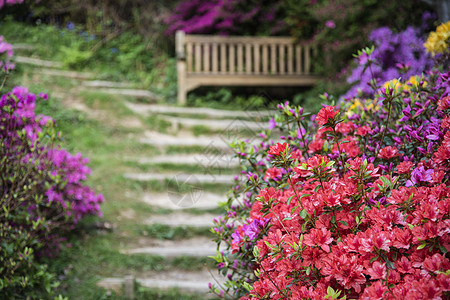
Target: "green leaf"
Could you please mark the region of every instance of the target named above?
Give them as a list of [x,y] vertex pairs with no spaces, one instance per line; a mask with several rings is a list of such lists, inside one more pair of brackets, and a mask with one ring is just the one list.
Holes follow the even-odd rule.
[[287,200],[287,204],[289,205],[291,201],[293,198],[293,196],[289,197]]
[[302,209],[300,213],[300,217],[303,219],[305,219],[307,216],[308,215],[306,209]]
[[386,261],[386,266],[391,269],[395,269],[395,268],[394,264],[390,261],[388,261],[390,260]]
[[345,226],[349,227],[347,226],[349,226],[347,222],[340,220],[342,221],[338,221]]
[[311,268],[309,265],[306,270],[306,274],[309,276],[311,272]]
[[383,183],[383,187],[385,185],[389,186],[390,184],[389,180],[385,177],[383,176],[381,176],[380,179]]
[[422,249],[426,247],[426,243],[423,243],[417,247],[418,250]]
[[253,251],[253,255],[255,258],[259,258],[260,252],[259,248],[256,246],[254,246]]
[[253,287],[248,283],[244,281],[242,284],[242,285],[246,290],[250,292],[251,291],[253,290]]

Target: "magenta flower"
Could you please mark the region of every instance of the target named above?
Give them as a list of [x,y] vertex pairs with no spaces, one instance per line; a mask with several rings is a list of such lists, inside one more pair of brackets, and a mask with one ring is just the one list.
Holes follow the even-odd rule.
[[277,125],[277,124],[274,119],[273,117],[269,122],[269,124],[268,129],[270,130],[274,129]]
[[335,22],[332,20],[327,20],[325,24],[326,27],[332,29],[336,27]]
[[411,179],[407,181],[405,185],[408,187],[415,185],[421,182],[428,182],[432,180],[432,179],[431,175],[434,173],[433,169],[426,170],[423,166],[416,168],[412,171],[411,175]]

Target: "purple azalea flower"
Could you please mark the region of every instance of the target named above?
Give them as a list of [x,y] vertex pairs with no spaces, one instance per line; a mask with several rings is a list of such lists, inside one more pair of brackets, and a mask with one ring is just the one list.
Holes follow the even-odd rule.
[[434,173],[433,169],[426,170],[422,165],[421,167],[417,168],[414,169],[411,174],[411,179],[407,181],[405,185],[408,187],[415,185],[420,182],[428,182],[432,180],[432,179],[431,175]]
[[245,235],[249,237],[249,239],[253,241],[258,235],[258,234],[260,230],[256,221],[257,220],[253,220],[249,225],[244,225],[243,227],[243,231]]
[[332,20],[327,20],[325,24],[326,27],[332,29],[336,27],[335,22]]
[[269,124],[268,129],[270,130],[274,129],[277,125],[277,124],[274,119],[273,117],[269,122]]

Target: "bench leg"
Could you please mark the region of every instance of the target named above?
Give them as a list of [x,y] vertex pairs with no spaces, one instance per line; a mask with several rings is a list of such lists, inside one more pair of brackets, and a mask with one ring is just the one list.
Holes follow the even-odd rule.
[[187,92],[186,81],[186,65],[185,61],[181,60],[177,60],[177,67],[178,87],[178,104],[183,106],[186,105]]

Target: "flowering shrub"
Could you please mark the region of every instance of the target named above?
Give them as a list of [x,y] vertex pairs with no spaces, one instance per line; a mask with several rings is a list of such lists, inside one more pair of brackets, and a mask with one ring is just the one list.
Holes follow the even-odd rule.
[[[403,80],[393,80],[377,90],[372,99],[354,99],[336,106],[324,106],[317,115],[311,117],[299,107],[293,107],[287,102],[278,106],[280,113],[269,123],[271,129],[261,134],[262,141],[254,145],[244,142],[235,142],[233,146],[241,159],[244,182],[233,189],[225,206],[227,214],[214,221],[217,245],[226,250],[218,251],[216,258],[219,272],[228,278],[224,286],[211,286],[211,290],[219,296],[246,299],[447,299],[450,295],[450,262],[447,254],[450,249],[450,215],[450,73],[431,71],[425,75],[414,77],[407,82]],[[275,143],[271,138],[273,130],[280,130],[282,142]]]
[[280,17],[281,11],[281,2],[277,0],[251,1],[234,0],[230,1],[213,1],[185,0],[179,2],[173,14],[166,19],[166,22],[169,26],[167,34],[173,35],[176,30],[182,30],[188,33],[207,33],[230,34],[275,34],[284,29],[284,23]]
[[11,5],[23,3],[24,0],[0,0],[0,10],[3,6],[7,5]]
[[449,51],[450,44],[449,38],[450,40],[450,21],[437,26],[436,31],[430,33],[424,45],[428,52],[434,56],[439,53],[448,53]]
[[351,61],[351,55],[368,43],[368,37],[371,31],[381,27],[395,28],[399,31],[405,30],[408,26],[425,27],[434,20],[431,13],[434,9],[421,0],[399,1],[380,0],[376,1],[368,0],[301,0],[283,0],[288,4],[286,7],[287,21],[291,35],[302,40],[311,40],[319,49],[315,70],[328,77],[334,79],[346,73],[346,69]]
[[0,69],[7,73],[9,71],[15,68],[15,65],[8,60],[14,55],[14,54],[12,45],[8,43],[5,41],[3,36],[0,36]]
[[450,21],[437,26],[436,31],[430,33],[424,45],[428,53],[432,55],[437,64],[441,65],[441,67],[444,71],[450,67]]
[[[396,34],[386,27],[381,27],[371,32],[369,38],[374,44],[374,50],[370,53],[362,53],[358,57],[359,65],[352,72],[347,81],[350,83],[357,83],[342,97],[347,97],[351,98],[358,95],[362,96],[371,97],[374,93],[373,84],[378,84],[396,78],[403,76],[408,78],[414,75],[419,75],[425,70],[429,69],[432,65],[432,61],[426,53],[422,40],[419,36],[418,30],[409,27],[404,31]],[[374,77],[376,82],[370,83]]]
[[[26,295],[32,297],[38,292],[49,293],[56,284],[54,276],[46,271],[46,267],[39,264],[37,256],[44,254],[55,255],[66,233],[86,214],[101,215],[99,204],[103,201],[103,195],[96,195],[94,191],[83,183],[90,171],[86,166],[87,160],[79,154],[74,156],[57,146],[58,134],[54,128],[53,120],[49,117],[40,115],[36,116],[34,111],[36,96],[23,87],[15,87],[12,91],[1,96],[0,101],[0,191],[1,195],[0,228],[0,293],[9,299],[22,298]],[[40,94],[39,98],[47,99],[47,94]]]

